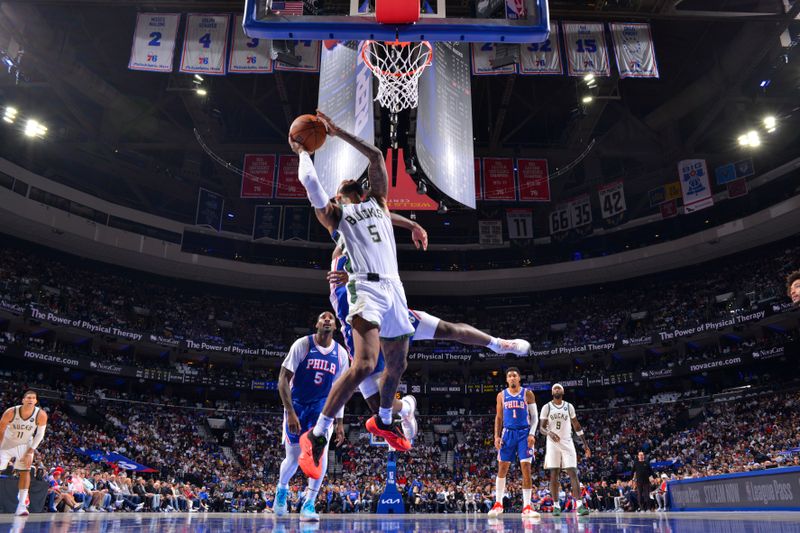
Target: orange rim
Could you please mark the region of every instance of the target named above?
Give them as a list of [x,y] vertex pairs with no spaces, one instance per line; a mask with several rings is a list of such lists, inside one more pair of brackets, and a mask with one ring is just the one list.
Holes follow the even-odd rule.
[[[428,50],[427,57],[424,64],[413,70],[405,72],[391,72],[382,70],[378,68],[369,60],[367,52],[368,48],[376,41],[372,40],[366,40],[361,53],[363,61],[373,73],[384,76],[401,77],[412,77],[429,66],[432,61],[433,49],[429,41],[420,41]],[[393,42],[383,41],[386,46],[396,46],[405,47],[409,46],[412,42],[401,42],[397,40]]]

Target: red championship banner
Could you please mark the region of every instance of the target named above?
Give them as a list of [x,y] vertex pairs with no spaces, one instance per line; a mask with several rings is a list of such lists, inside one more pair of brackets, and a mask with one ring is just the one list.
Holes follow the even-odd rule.
[[278,169],[276,198],[295,199],[306,197],[305,189],[299,181],[298,174],[299,158],[295,155],[280,155],[278,158]]
[[517,163],[520,195],[520,201],[533,201],[550,202],[549,174],[547,159],[517,159]]
[[475,195],[476,200],[483,200],[483,191],[481,177],[481,158],[474,158],[475,165],[475,169],[474,173],[475,179]]
[[509,158],[483,158],[484,195],[486,200],[516,201],[516,187],[514,173],[513,159]]
[[274,179],[276,160],[275,154],[246,154],[244,157],[242,182],[241,187],[241,198],[273,198]]

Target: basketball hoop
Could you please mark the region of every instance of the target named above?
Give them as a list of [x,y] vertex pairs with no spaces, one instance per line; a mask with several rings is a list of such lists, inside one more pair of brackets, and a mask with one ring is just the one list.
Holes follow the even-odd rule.
[[362,58],[379,82],[378,92],[375,99],[385,108],[394,114],[404,110],[417,107],[418,99],[418,81],[425,69],[432,61],[433,49],[429,41],[423,41],[414,43],[397,41],[389,42],[366,40],[362,49]]

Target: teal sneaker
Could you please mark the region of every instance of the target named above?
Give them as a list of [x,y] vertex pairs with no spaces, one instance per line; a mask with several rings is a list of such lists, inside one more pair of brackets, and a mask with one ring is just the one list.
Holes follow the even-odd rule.
[[315,506],[313,500],[307,499],[304,503],[301,509],[300,514],[300,521],[307,522],[315,522],[320,520],[320,516],[315,510]]
[[289,492],[287,488],[278,488],[273,508],[273,510],[276,516],[283,516],[288,513],[287,501]]
[[578,515],[583,516],[589,515],[590,511],[585,505],[581,505],[577,510]]
[[555,516],[560,516],[561,514],[561,509],[559,506],[555,506],[553,509],[552,515]]

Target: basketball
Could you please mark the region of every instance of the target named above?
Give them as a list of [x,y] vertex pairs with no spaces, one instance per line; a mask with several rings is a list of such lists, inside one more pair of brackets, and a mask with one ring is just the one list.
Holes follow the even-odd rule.
[[289,135],[295,141],[303,145],[306,151],[313,153],[323,145],[327,135],[325,126],[316,115],[309,114],[305,114],[296,118],[290,126]]

